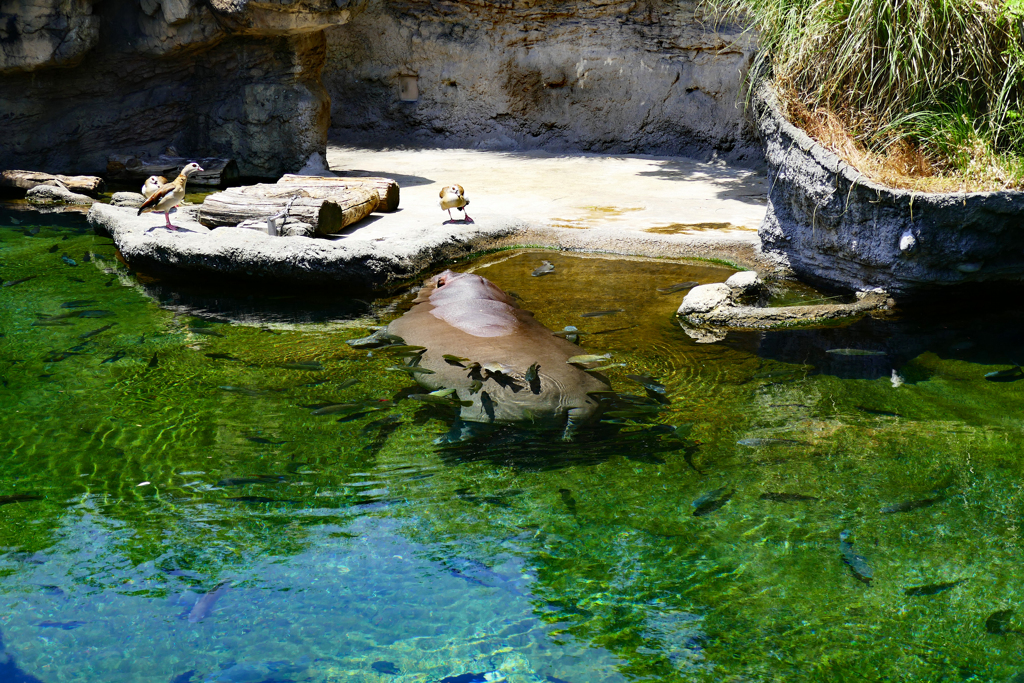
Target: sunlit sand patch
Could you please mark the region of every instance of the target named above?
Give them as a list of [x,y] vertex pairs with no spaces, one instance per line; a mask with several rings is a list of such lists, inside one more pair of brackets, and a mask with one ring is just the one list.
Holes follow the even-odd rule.
[[726,222],[702,222],[689,224],[681,223],[674,223],[664,226],[655,227],[644,229],[645,232],[657,234],[680,234],[697,231],[714,230],[738,230],[749,231],[755,229],[740,225],[736,225]]

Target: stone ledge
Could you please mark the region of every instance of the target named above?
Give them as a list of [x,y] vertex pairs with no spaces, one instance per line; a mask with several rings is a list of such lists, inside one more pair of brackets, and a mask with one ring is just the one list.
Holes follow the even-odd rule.
[[887,187],[871,181],[783,117],[775,94],[767,84],[762,84],[755,93],[753,109],[769,168],[769,199],[767,213],[758,231],[764,252],[785,261],[798,276],[816,284],[855,291],[880,287],[897,296],[920,294],[941,287],[969,282],[1024,279],[1024,193],[1012,191],[968,193],[921,193]]

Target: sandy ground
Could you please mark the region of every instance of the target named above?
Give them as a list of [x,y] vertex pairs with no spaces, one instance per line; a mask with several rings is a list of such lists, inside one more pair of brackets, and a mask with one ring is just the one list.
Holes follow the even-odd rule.
[[761,257],[756,230],[765,215],[767,184],[765,174],[714,162],[700,162],[680,157],[577,155],[556,155],[539,152],[514,153],[471,150],[374,150],[329,145],[326,157],[331,170],[341,175],[387,176],[396,180],[401,187],[401,203],[398,212],[378,215],[376,228],[442,225],[449,217],[437,204],[441,187],[455,183],[462,185],[470,202],[468,209],[475,223],[485,228],[513,224],[522,230],[524,243],[580,250],[598,250],[649,256],[693,256],[727,258],[749,266],[768,265]]

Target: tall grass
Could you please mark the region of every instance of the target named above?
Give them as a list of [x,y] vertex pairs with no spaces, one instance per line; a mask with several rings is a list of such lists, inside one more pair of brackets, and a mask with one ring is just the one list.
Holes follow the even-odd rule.
[[904,158],[909,148],[923,156],[927,162],[917,167],[1003,186],[1021,185],[1024,168],[1024,0],[988,3],[978,0],[707,0],[721,18],[743,22],[758,32],[761,49],[751,72],[772,78],[781,95],[805,118],[839,120],[866,154],[882,157],[894,153]]

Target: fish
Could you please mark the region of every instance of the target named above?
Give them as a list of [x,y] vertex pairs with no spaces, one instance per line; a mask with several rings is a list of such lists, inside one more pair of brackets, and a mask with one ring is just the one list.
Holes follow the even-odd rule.
[[431,403],[442,405],[468,407],[473,405],[473,401],[465,401],[438,396],[431,394],[409,394],[408,398],[422,402]]
[[884,410],[868,408],[868,407],[858,405],[854,407],[863,412],[870,414],[882,416],[893,417],[903,417],[901,414],[894,412]]
[[159,353],[155,352],[147,365],[148,368],[154,368],[158,367],[158,354]]
[[701,496],[692,503],[694,508],[693,516],[704,516],[721,508],[730,500],[736,489],[727,489],[727,487],[721,487],[705,494]]
[[854,551],[852,541],[849,540],[852,534],[849,530],[845,530],[840,533],[840,551],[843,562],[847,564],[856,578],[869,586],[873,578],[873,571],[867,563],[866,558]]
[[340,404],[331,404],[313,410],[311,414],[317,416],[355,411],[363,408],[363,403],[342,403]]
[[648,464],[658,464],[656,465],[666,464],[667,461],[656,455],[648,453],[634,453],[626,452],[624,455],[628,460]]
[[169,683],[192,683],[192,680],[196,672],[195,670],[190,670],[174,676]]
[[736,444],[748,447],[761,447],[777,445],[807,445],[802,442],[790,439],[768,438],[745,438],[737,441]]
[[404,339],[396,335],[391,334],[386,331],[385,327],[364,338],[349,340],[345,341],[348,345],[356,349],[381,347],[393,344],[404,344]]
[[67,266],[77,267],[77,262],[75,261],[65,253],[62,255],[61,259]]
[[187,327],[187,332],[195,334],[205,335],[208,336],[222,337],[225,336],[213,328],[195,327]]
[[10,494],[6,495],[0,496],[0,506],[8,504],[33,501],[40,500],[44,500],[43,496],[35,494]]
[[206,353],[205,356],[212,359],[217,359],[233,361],[238,361],[241,360],[229,354],[225,353]]
[[11,287],[25,282],[35,278],[39,276],[32,275],[34,276],[30,276],[16,280],[4,281],[0,286],[5,287]]
[[577,515],[577,501],[572,496],[572,492],[568,489],[562,488],[558,491],[563,502],[572,515]]
[[380,409],[364,409],[362,411],[343,416],[336,421],[339,423],[343,423],[353,421],[355,420],[371,414]]
[[586,354],[573,356],[567,359],[566,363],[573,364],[580,364],[607,360],[611,358],[611,353],[599,355],[591,354]]
[[930,506],[937,502],[941,501],[942,497],[935,497],[901,502],[884,507],[880,509],[880,513],[887,514],[905,512],[921,508]]
[[65,302],[61,304],[61,308],[72,309],[76,308],[80,308],[97,303],[98,303],[98,300],[92,299],[79,299]]
[[85,262],[91,262],[92,258],[92,256],[91,252],[85,251],[83,254],[81,261]]
[[469,390],[470,395],[474,395],[482,389],[482,382],[478,380],[475,380],[470,383]]
[[662,287],[658,287],[656,291],[661,294],[668,294],[677,292],[686,289],[690,289],[699,285],[698,282],[690,281],[688,282],[678,283]]
[[270,445],[278,445],[288,443],[288,441],[272,441],[262,437],[256,437],[250,436],[245,438],[249,441],[259,444]]
[[470,359],[450,354],[443,354],[442,357],[447,363],[454,365],[461,365],[465,363],[471,362]]
[[931,596],[951,589],[965,582],[968,579],[961,579],[955,581],[932,584],[908,588],[903,591],[905,595],[913,597],[922,596]]
[[450,396],[455,393],[455,389],[451,388],[443,388],[433,391],[429,392],[428,395],[442,398]]
[[578,330],[575,326],[568,325],[563,328],[562,331],[551,333],[555,336],[564,338],[574,343],[578,342],[578,336],[583,333]]
[[311,371],[323,371],[324,367],[322,364],[316,361],[299,361],[295,362],[286,362],[281,364],[281,368],[289,369]]
[[127,355],[121,351],[117,351],[111,356],[100,362],[100,364],[113,363],[118,361]]
[[420,374],[435,374],[435,371],[417,366],[392,366],[387,368],[389,370],[400,371],[408,373],[411,375]]
[[355,378],[347,378],[341,382],[337,385],[336,389],[341,390],[346,389],[357,384],[362,380]]
[[59,244],[54,244],[48,249],[48,253],[54,253],[59,250],[60,246]]
[[290,502],[288,501],[280,501],[277,499],[259,496],[241,496],[237,497],[226,498],[229,501],[237,502],[258,503],[283,502]]
[[88,339],[92,337],[108,330],[112,328],[116,323],[112,323],[79,335],[79,339]]
[[81,627],[87,623],[83,621],[43,621],[36,624],[37,627],[44,628],[55,628],[63,630],[72,630]]
[[201,621],[207,617],[212,611],[217,600],[227,591],[229,586],[228,582],[222,582],[213,589],[202,596],[197,602],[188,615],[188,622],[193,624]]
[[43,362],[48,363],[58,362],[79,354],[69,351],[52,351],[42,358]]
[[427,350],[426,347],[414,345],[408,345],[404,344],[400,345],[396,344],[385,347],[382,349],[387,353],[401,356],[404,355],[422,355]]
[[849,348],[826,349],[826,353],[839,356],[881,356],[888,355],[884,352],[880,351]]
[[582,313],[580,317],[598,317],[610,315],[615,314],[621,312],[625,312],[625,309],[617,308],[619,309],[612,309]]
[[646,375],[626,374],[625,377],[641,385],[646,389],[655,393],[664,395],[666,392],[666,386],[653,378]]
[[71,324],[69,321],[59,318],[48,318],[46,319],[38,320],[32,323],[32,326],[50,327],[59,326],[67,326]]
[[542,260],[542,265],[533,270],[531,275],[534,277],[538,277],[553,272],[555,269],[554,265],[550,262],[546,260]]
[[77,314],[77,317],[82,318],[98,318],[109,317],[115,315],[112,311],[104,310],[85,310],[87,311],[82,311]]
[[1004,635],[1008,633],[1020,632],[1010,627],[1010,619],[1015,612],[1010,609],[1004,609],[992,613],[987,619],[985,623],[986,631],[991,634],[998,635]]
[[766,492],[761,494],[760,499],[775,502],[794,502],[815,501],[819,500],[819,498],[812,496],[796,493],[786,493]]
[[390,675],[397,675],[401,673],[401,670],[393,663],[382,659],[371,664],[371,668],[379,673]]
[[628,363],[621,362],[617,363],[611,363],[591,368],[584,368],[589,372],[602,372],[611,369],[619,367],[626,367]]
[[539,381],[539,367],[540,367],[538,363],[533,363],[527,370],[524,374],[524,378],[527,382],[531,383]]
[[985,373],[984,378],[989,381],[1012,381],[1018,378],[1024,377],[1024,371],[1019,364],[1014,364],[1011,368]]
[[23,233],[27,236],[34,236],[40,232],[41,228],[37,226],[31,228],[23,229]]

